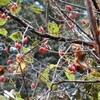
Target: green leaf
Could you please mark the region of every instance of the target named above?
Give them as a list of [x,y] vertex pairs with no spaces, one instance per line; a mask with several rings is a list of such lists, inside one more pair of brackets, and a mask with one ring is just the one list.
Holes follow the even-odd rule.
[[39,14],[43,12],[45,12],[37,6],[33,5],[31,5],[30,8],[32,10],[36,13]]
[[0,26],[4,25],[7,21],[6,17],[5,19],[0,18]]
[[96,61],[92,60],[90,63],[90,64],[92,67],[96,67],[97,65]]
[[48,68],[44,69],[40,74],[38,78],[43,82],[46,83],[48,88],[50,89],[51,87],[51,85],[53,90],[57,88],[57,85],[53,85],[53,87],[52,84],[49,79],[49,74],[48,74],[50,71],[51,70],[56,66],[54,64],[50,64]]
[[59,27],[56,23],[52,22],[49,22],[48,25],[48,31],[52,34],[58,34],[59,32]]
[[91,72],[90,71],[90,75],[95,76],[97,79],[97,77],[100,78],[100,72],[99,71],[94,69],[95,68],[89,68]]
[[34,61],[32,57],[27,57],[29,56],[25,57],[25,61],[28,63],[33,63]]
[[100,92],[98,92],[98,100],[100,100]]
[[25,100],[22,98],[16,98],[16,100]]
[[24,53],[26,53],[30,51],[30,48],[27,48],[23,47],[22,49]]
[[22,38],[21,32],[19,31],[12,33],[9,37],[14,41],[20,41]]
[[2,28],[0,30],[0,34],[5,35],[6,36],[8,32],[7,31],[6,29]]
[[16,96],[17,98],[21,98],[20,92],[16,92]]
[[0,0],[0,5],[4,5],[3,6],[8,4],[10,1],[11,0]]
[[7,100],[5,96],[0,95],[0,100]]
[[70,70],[69,72],[68,68],[64,68],[66,77],[70,80],[74,80],[75,79],[75,75],[74,74],[70,74]]

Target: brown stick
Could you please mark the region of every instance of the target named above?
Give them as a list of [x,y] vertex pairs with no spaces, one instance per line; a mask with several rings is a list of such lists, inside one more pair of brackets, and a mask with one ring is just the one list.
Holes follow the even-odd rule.
[[95,7],[99,12],[100,10],[100,9],[96,1],[97,0],[92,0],[93,3]]
[[96,20],[93,14],[93,11],[92,4],[91,0],[86,0],[86,6],[88,14],[89,21],[91,29],[93,33],[93,37],[97,47],[97,50],[96,51],[99,58],[100,58],[100,44],[99,35],[97,29],[97,25]]

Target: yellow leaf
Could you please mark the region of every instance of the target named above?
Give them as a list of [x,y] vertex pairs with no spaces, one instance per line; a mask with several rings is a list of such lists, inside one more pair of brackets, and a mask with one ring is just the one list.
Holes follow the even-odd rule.
[[18,72],[19,72],[23,71],[26,67],[26,62],[24,60],[24,55],[22,54],[17,54],[16,57],[17,64],[19,65],[17,71]]
[[19,73],[25,69],[26,67],[26,62],[25,61],[21,61],[19,66],[18,67],[17,72],[19,72]]

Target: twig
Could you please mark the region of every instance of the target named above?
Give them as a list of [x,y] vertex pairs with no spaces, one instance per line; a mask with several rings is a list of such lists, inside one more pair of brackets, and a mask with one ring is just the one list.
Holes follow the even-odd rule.
[[53,85],[61,84],[66,83],[100,83],[100,80],[87,80],[89,81],[81,80],[71,80],[73,81],[69,80],[63,80],[65,81],[61,81],[53,83]]

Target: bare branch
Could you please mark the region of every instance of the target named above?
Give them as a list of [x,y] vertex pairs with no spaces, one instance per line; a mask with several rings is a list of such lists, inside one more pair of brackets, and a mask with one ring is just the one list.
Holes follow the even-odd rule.
[[90,46],[94,46],[92,44],[94,43],[91,42],[87,42],[80,40],[69,39],[65,37],[55,36],[45,33],[46,34],[42,34],[34,29],[33,27],[23,20],[22,20],[20,16],[16,16],[12,14],[8,11],[7,10],[5,11],[4,9],[0,8],[0,11],[6,13],[12,18],[17,21],[26,28],[27,27],[29,26],[29,30],[39,36],[48,38],[58,41],[70,42],[73,43],[86,45]]
[[71,80],[73,81],[68,80],[64,80],[64,81],[55,82],[53,85],[61,84],[66,83],[100,83],[100,80],[87,80],[89,81],[81,80]]
[[88,13],[89,20],[90,26],[92,30],[93,34],[94,37],[93,37],[97,47],[97,51],[96,51],[98,55],[99,59],[100,57],[100,42],[99,35],[97,30],[97,26],[95,16],[94,18],[92,5],[91,2],[92,4],[91,0],[86,0],[86,5]]

